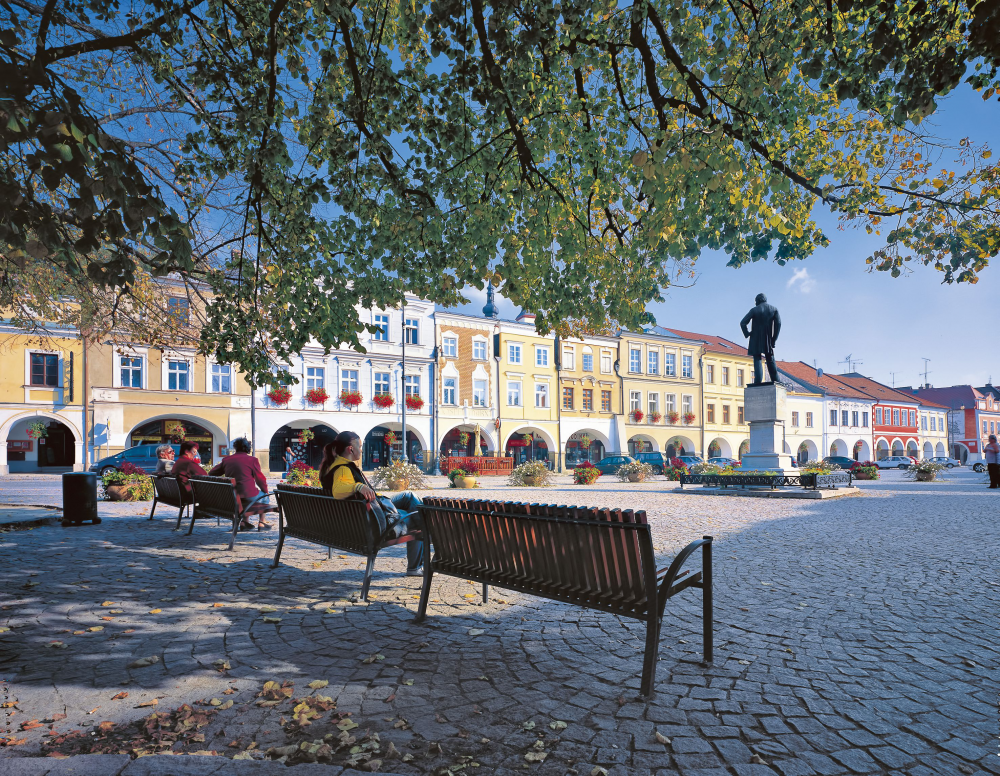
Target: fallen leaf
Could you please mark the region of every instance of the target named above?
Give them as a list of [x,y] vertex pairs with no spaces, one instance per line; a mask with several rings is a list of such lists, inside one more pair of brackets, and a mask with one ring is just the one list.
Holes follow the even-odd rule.
[[483,629],[473,628],[468,631],[468,636],[476,636],[481,635],[485,632]]
[[113,621],[114,619],[113,617],[107,616],[103,616],[100,618],[104,621]]
[[543,762],[547,758],[548,754],[547,752],[539,751],[532,751],[525,754],[524,758],[527,762],[534,763],[538,763]]
[[311,689],[316,690],[321,689],[328,686],[329,682],[326,680],[315,680],[306,685]]
[[147,657],[141,658],[134,661],[126,667],[130,669],[146,667],[153,665],[159,662],[160,660],[159,656],[155,655]]
[[213,663],[214,668],[221,672],[226,671],[231,669],[231,665],[229,661],[222,659],[216,659]]
[[16,746],[21,745],[27,742],[27,738],[21,738],[19,739],[12,736],[0,736],[0,747]]
[[342,731],[348,731],[359,727],[357,723],[353,722],[349,717],[340,721],[337,725],[338,729]]
[[11,628],[7,626],[4,626],[0,627],[0,633],[10,632]]
[[599,766],[595,766],[590,772],[590,776],[608,776],[608,771],[604,768]]
[[278,617],[268,617],[266,616],[262,618],[264,623],[273,623],[275,624],[281,622],[282,618]]
[[404,680],[403,684],[407,686],[412,686],[415,680],[409,679],[405,680]]
[[51,717],[43,721],[49,723],[53,723],[67,718],[67,715],[64,713],[58,713],[51,715]]
[[751,764],[768,765],[768,764],[759,754],[753,754],[750,759]]
[[259,608],[259,612],[263,614],[264,613],[272,613],[277,611],[276,607],[268,606],[263,606]]
[[372,654],[362,660],[362,663],[369,664],[380,661],[382,661],[386,658],[383,654]]
[[149,614],[157,614],[162,613],[162,609],[157,608],[149,611]]
[[523,729],[530,730],[534,729],[536,725],[534,721],[528,720],[522,724]]
[[67,648],[67,646],[64,642],[57,640],[53,640],[48,645],[50,648],[63,649]]
[[76,631],[72,631],[73,636],[74,635],[83,635],[87,632],[83,630],[80,630]]
[[104,630],[104,626],[92,626],[87,629],[88,631],[93,632],[99,632],[103,630]]
[[225,702],[218,706],[218,710],[226,710],[233,707],[234,703],[231,699]]
[[566,729],[569,725],[565,721],[561,721],[557,720],[550,723],[549,727],[556,731],[561,731]]
[[154,698],[148,701],[146,701],[137,705],[136,708],[141,708],[150,707],[158,705],[158,700]]
[[739,660],[738,663],[742,665],[750,665],[751,663],[751,661],[745,660]]
[[209,705],[216,707],[222,705],[222,701],[217,698],[213,698],[209,701]]
[[337,613],[337,610],[333,608],[328,608],[324,610],[324,613],[331,614]]
[[127,691],[123,691],[118,693],[110,698],[113,700],[121,700],[126,698],[130,695]]
[[20,725],[20,730],[25,731],[43,727],[45,726],[36,719],[32,720],[23,722]]
[[219,602],[213,604],[214,609],[215,608],[219,608],[225,606],[225,604],[223,603],[217,603]]
[[656,741],[661,744],[665,745],[669,745],[671,743],[671,739],[664,735],[658,731],[656,731],[655,736]]

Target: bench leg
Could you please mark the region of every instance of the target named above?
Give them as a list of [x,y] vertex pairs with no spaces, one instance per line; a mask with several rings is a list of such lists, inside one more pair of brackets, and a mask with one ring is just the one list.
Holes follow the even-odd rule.
[[429,558],[425,558],[424,567],[424,573],[422,589],[418,610],[415,622],[420,622],[425,619],[427,606],[429,599],[432,577],[433,573],[431,569]]
[[189,528],[187,535],[192,535],[193,529],[195,522],[196,516],[192,508],[191,513],[191,520]]
[[332,548],[328,547],[328,560],[332,559]]
[[703,554],[702,565],[703,624],[703,658],[705,663],[713,663],[713,609],[712,548],[711,537],[705,537],[708,541],[702,547]]
[[182,506],[179,508],[178,515],[176,524],[174,530],[178,530],[180,529],[186,506]]
[[647,624],[647,633],[641,684],[641,694],[649,699],[653,696],[657,664],[661,619],[654,613],[651,620]]
[[483,590],[482,594],[483,598],[483,602],[484,604],[488,603],[488,584],[483,582]]
[[150,514],[148,519],[152,521],[158,501],[157,498],[154,497]]
[[368,599],[368,594],[371,581],[373,574],[375,555],[372,555],[368,557],[362,590],[362,597],[366,602]]
[[283,524],[279,529],[279,535],[276,550],[273,561],[270,568],[275,568],[278,566],[285,536],[284,537]]
[[233,518],[233,528],[230,541],[228,548],[229,551],[232,551],[233,549],[241,520],[239,517]]

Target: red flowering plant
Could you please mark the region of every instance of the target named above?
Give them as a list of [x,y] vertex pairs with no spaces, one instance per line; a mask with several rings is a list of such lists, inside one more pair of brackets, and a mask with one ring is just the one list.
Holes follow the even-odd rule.
[[343,390],[340,395],[340,401],[343,405],[354,408],[358,407],[362,402],[362,396],[360,391]]
[[397,443],[398,439],[394,432],[390,430],[386,432],[384,436],[384,440],[385,444],[391,447]]
[[637,409],[631,412],[632,417],[635,423],[641,422],[645,416],[641,410]]
[[650,422],[654,424],[659,423],[662,418],[662,414],[658,412],[652,412],[649,417]]
[[35,422],[30,425],[27,430],[27,435],[33,439],[38,439],[48,435],[48,431],[45,425],[41,422]]
[[588,461],[585,461],[574,468],[574,484],[587,485],[593,484],[601,475],[601,471]]
[[680,418],[679,413],[675,411],[671,411],[666,414],[667,421],[671,424],[676,424]]
[[270,389],[266,394],[267,398],[276,405],[283,406],[288,404],[293,394],[288,386],[278,386]]
[[413,411],[418,411],[424,406],[424,400],[419,395],[409,394],[405,396],[406,409]]
[[683,420],[686,425],[690,425],[693,424],[696,418],[695,414],[692,412],[688,412],[683,414]]
[[308,390],[305,395],[306,399],[310,404],[317,405],[323,405],[329,399],[329,395],[324,388],[314,388]]
[[870,461],[856,462],[849,469],[855,479],[860,480],[876,480],[880,479],[880,471],[877,463]]
[[675,481],[679,480],[680,474],[685,474],[689,473],[688,466],[680,459],[675,457],[670,459],[669,466],[665,467],[663,473],[667,480]]
[[387,409],[393,406],[395,402],[394,397],[388,393],[379,393],[374,395],[372,400],[375,406],[380,409]]

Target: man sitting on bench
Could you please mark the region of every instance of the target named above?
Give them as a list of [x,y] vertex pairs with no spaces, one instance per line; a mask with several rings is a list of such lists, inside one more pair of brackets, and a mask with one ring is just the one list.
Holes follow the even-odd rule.
[[209,472],[209,476],[224,476],[234,479],[236,492],[243,505],[243,518],[239,530],[247,530],[255,527],[246,517],[251,514],[258,514],[258,530],[267,530],[273,527],[264,522],[263,513],[277,510],[270,503],[267,482],[257,459],[250,455],[251,445],[244,437],[232,442],[236,453],[226,457]]

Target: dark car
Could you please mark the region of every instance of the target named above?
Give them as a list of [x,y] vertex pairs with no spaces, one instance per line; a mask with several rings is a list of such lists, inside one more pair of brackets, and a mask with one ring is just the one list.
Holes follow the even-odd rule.
[[620,466],[635,462],[635,459],[630,456],[610,456],[605,458],[593,465],[604,475],[614,474]]
[[641,452],[636,455],[636,459],[640,462],[648,464],[652,467],[654,474],[663,474],[664,468],[670,466],[669,459],[661,452]]
[[823,459],[823,463],[835,465],[844,470],[848,470],[854,467],[858,462],[851,458],[842,456],[828,456]]
[[[96,472],[101,475],[110,471],[117,471],[125,460],[151,474],[156,473],[157,459],[156,451],[160,444],[156,444],[142,444],[125,450],[117,454],[103,458],[90,467],[90,471]],[[171,444],[176,456],[179,455],[180,444]]]

